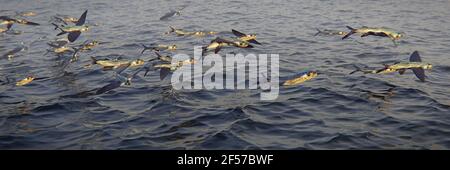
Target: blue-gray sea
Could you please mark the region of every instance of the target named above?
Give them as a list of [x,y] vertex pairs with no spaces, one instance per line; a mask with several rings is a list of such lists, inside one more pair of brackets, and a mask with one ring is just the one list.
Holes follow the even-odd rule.
[[[147,1],[130,0],[126,1],[112,0],[93,1],[83,0],[0,0],[0,15],[12,15],[21,11],[34,11],[39,15],[25,18],[42,25],[36,26],[14,24],[11,30],[22,34],[0,33],[0,56],[22,44],[28,48],[10,60],[4,58],[0,59],[0,149],[7,149],[450,149],[450,144],[450,11],[450,0],[425,1],[421,0],[374,1],[344,0],[312,0],[298,1],[294,0],[272,1],[267,0],[217,1],[198,0],[184,1],[165,0]],[[217,31],[219,37],[232,37],[231,29],[257,34],[257,40],[263,44],[252,49],[225,48],[219,54],[231,52],[263,54],[280,54],[280,77],[287,76],[307,69],[320,71],[319,76],[298,86],[281,89],[279,97],[273,101],[259,101],[261,90],[212,90],[178,91],[171,88],[170,79],[160,82],[158,71],[151,71],[145,78],[141,72],[133,80],[132,85],[120,87],[99,95],[91,94],[92,90],[103,86],[114,80],[114,72],[104,70],[98,66],[84,67],[91,62],[90,56],[120,56],[125,59],[149,59],[156,56],[151,52],[141,53],[141,44],[176,44],[179,48],[174,52],[161,52],[170,55],[181,53],[192,55],[194,46],[207,45],[215,36],[201,38],[164,35],[170,25],[187,30]],[[98,40],[104,43],[90,51],[81,53],[79,60],[62,69],[60,62],[61,58],[45,51],[50,47],[46,44],[56,38],[59,31],[53,29],[50,18],[58,14],[78,17],[88,8],[87,23],[92,29],[84,33],[72,44],[79,44],[87,40]],[[427,72],[426,82],[419,81],[410,70],[403,74],[349,74],[355,66],[382,67],[387,64],[408,60],[410,54],[415,50],[419,51],[423,61],[433,64],[433,69]],[[359,27],[363,26],[388,27],[406,34],[395,47],[388,38],[370,36],[362,38],[356,35],[349,39],[341,40],[341,36],[314,36],[316,28],[349,31],[345,26]],[[25,86],[15,86],[15,82],[31,74],[47,78],[34,81]],[[181,15],[162,22],[159,18],[172,9],[178,9],[184,6]],[[126,69],[129,74],[134,69]]]

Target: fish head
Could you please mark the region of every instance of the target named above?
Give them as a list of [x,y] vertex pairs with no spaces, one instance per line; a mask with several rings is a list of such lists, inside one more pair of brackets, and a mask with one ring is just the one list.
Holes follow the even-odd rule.
[[194,35],[199,36],[204,36],[206,34],[203,32],[195,32]]
[[176,50],[177,48],[177,46],[175,45],[172,45],[168,46],[168,49],[171,50]]
[[171,57],[169,56],[161,56],[159,59],[163,61],[171,61]]
[[32,75],[27,76],[24,80],[29,81],[33,80],[35,77]]
[[141,59],[136,59],[138,60],[133,61],[132,65],[135,66],[143,65],[145,62],[145,61]]
[[83,32],[89,31],[90,28],[88,28],[90,27],[86,25],[82,27],[80,31]]
[[16,22],[20,24],[24,24],[28,23],[28,21],[24,19],[16,19]]
[[131,84],[131,81],[132,77],[127,77],[125,83],[124,84],[128,86],[132,85]]
[[256,39],[256,34],[249,34],[251,35],[247,35],[247,37],[252,39]]
[[317,76],[318,75],[317,71],[309,71],[309,73],[308,71],[306,75],[311,78],[313,78]]
[[393,33],[392,37],[393,37],[394,40],[398,40],[404,36],[402,33]]
[[95,46],[99,44],[99,41],[94,40],[91,42],[87,44],[90,46]]
[[425,69],[432,69],[432,64],[426,64],[426,65],[421,68]]

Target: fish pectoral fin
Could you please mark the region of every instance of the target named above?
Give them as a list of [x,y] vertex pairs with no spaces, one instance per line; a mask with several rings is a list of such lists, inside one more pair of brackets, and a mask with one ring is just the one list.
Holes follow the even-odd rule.
[[236,30],[232,29],[232,32],[235,36],[240,37],[246,36],[247,35]]
[[144,77],[148,76],[147,75],[150,70],[151,69],[147,68],[145,70]]
[[411,61],[409,62],[421,62],[422,61],[420,56],[418,52],[419,51],[414,51],[411,55],[409,60]]
[[24,23],[27,25],[31,25],[36,26],[41,25],[39,23],[31,22],[27,21],[29,22]]
[[115,82],[111,82],[110,84],[104,86],[97,90],[95,94],[97,95],[102,94],[109,91],[114,89],[120,87],[121,83],[120,81],[113,81]]
[[154,53],[156,54],[158,58],[159,58],[163,57],[156,51]]
[[77,22],[76,25],[76,26],[80,26],[84,25],[86,18],[88,10],[86,10],[80,17]]
[[11,26],[12,28],[13,23],[9,23],[11,24],[7,24],[7,30],[10,30]]
[[202,57],[206,54],[207,50],[207,48],[203,47],[202,50],[202,54],[201,55]]
[[106,71],[114,69],[114,66],[105,66],[101,69],[104,71]]
[[379,73],[385,70],[385,68],[377,70],[376,69],[376,73]]
[[413,71],[417,78],[418,78],[423,82],[425,82],[425,73],[424,69],[420,68],[412,68]]
[[80,36],[81,32],[79,31],[75,31],[77,32],[70,32],[68,35],[68,40],[71,42],[73,42]]
[[402,75],[404,74],[406,70],[405,69],[402,69],[398,70],[398,72],[401,76]]
[[120,65],[116,68],[116,73],[119,74],[120,74],[131,65],[131,63],[128,63]]
[[342,40],[346,39],[347,38],[353,34],[356,33],[353,29],[352,31],[351,31],[344,36],[343,35]]
[[58,36],[68,33],[63,31],[58,34],[56,35]]
[[361,37],[365,37],[371,35],[371,33],[369,32],[362,34]]
[[322,33],[322,31],[320,29],[316,28],[315,28],[317,31],[318,32],[313,35],[316,36]]
[[397,42],[393,39],[391,39],[395,47],[399,46],[398,45]]
[[250,40],[248,42],[260,45],[262,45],[262,44],[254,39]]
[[220,46],[219,46],[215,48],[214,53],[216,54],[220,51],[222,47]]
[[160,69],[160,80],[164,80],[164,79],[170,72],[170,68],[166,68],[164,67]]

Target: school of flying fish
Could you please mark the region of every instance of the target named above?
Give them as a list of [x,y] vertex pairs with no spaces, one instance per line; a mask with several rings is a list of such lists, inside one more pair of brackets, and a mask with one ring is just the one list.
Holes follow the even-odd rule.
[[[189,59],[172,64],[172,57],[159,53],[165,51],[177,51],[177,44],[162,44],[152,43],[148,45],[142,44],[142,48],[141,54],[148,50],[153,51],[156,57],[145,61],[143,59],[127,60],[120,57],[115,58],[107,57],[97,57],[91,56],[92,63],[85,66],[87,68],[96,65],[100,66],[104,70],[114,70],[116,80],[95,90],[95,94],[101,94],[125,85],[131,85],[131,80],[141,71],[145,71],[144,78],[150,71],[159,70],[160,78],[162,80],[172,72],[185,65],[197,63],[194,59]],[[52,17],[50,24],[54,26],[54,30],[61,31],[55,35],[58,37],[68,34],[66,36],[47,43],[49,47],[46,54],[50,53],[61,56],[67,53],[71,53],[71,59],[65,62],[69,63],[76,62],[80,53],[91,50],[102,43],[96,40],[87,40],[80,44],[72,44],[79,38],[82,33],[90,31],[90,26],[86,24],[89,10],[85,10],[78,18],[71,16],[58,14]],[[256,40],[256,34],[248,34],[232,29],[231,33],[235,36],[226,38],[217,36],[218,32],[201,30],[193,30],[189,31],[169,25],[169,31],[164,33],[166,35],[175,34],[176,36],[193,37],[214,37],[209,44],[205,44],[202,48],[202,56],[204,56],[209,52],[217,53],[222,49],[226,47],[247,48],[253,48],[264,45]],[[360,72],[367,74],[384,74],[397,72],[402,75],[407,70],[411,70],[420,81],[424,82],[426,77],[424,71],[432,68],[431,64],[423,62],[418,52],[414,51],[410,57],[409,62],[399,62],[391,64],[385,64],[383,67],[371,69],[362,68],[355,66],[355,70],[349,74]],[[334,30],[325,29],[323,30],[317,29],[317,33],[313,36],[323,35],[332,36],[342,36],[342,40],[349,38],[352,34],[358,34],[362,37],[370,36],[387,37],[397,46],[397,41],[404,37],[404,34],[385,27],[369,27],[365,26],[358,28],[347,26],[348,31]],[[23,17],[31,17],[39,14],[31,11],[18,12],[13,16],[0,16],[0,34],[21,34],[12,30],[13,25],[41,26],[41,24],[30,21]],[[312,70],[306,70],[285,78],[280,84],[282,86],[293,86],[301,84],[314,78],[319,75],[318,71]],[[4,53],[1,57],[10,60],[21,52],[28,48],[22,44],[22,45]],[[15,82],[15,86],[24,86],[38,80],[47,78],[28,75],[26,77]],[[187,7],[185,6],[176,10],[172,10],[161,17],[160,21],[166,21],[173,17],[181,15],[181,11]],[[133,67],[140,67],[132,74],[122,73],[125,69]],[[10,79],[6,77],[6,81],[1,81],[3,85],[10,83]]]

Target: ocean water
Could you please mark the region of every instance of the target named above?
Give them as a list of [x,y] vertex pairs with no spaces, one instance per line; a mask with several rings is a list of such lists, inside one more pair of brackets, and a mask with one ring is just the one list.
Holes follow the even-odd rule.
[[[75,1],[61,0],[14,1],[0,0],[0,15],[10,15],[17,11],[33,11],[39,14],[26,19],[42,24],[38,26],[14,25],[11,29],[24,32],[18,35],[0,34],[0,56],[22,44],[28,48],[10,60],[4,58],[0,60],[0,149],[6,149],[450,149],[450,143],[450,50],[450,0],[421,1],[417,0],[379,1],[342,0],[300,1],[289,0],[273,2],[264,0],[230,1],[119,1],[111,0],[95,1],[79,0]],[[187,30],[217,31],[221,37],[232,37],[231,29],[257,34],[258,40],[264,45],[249,49],[225,48],[221,52],[280,54],[280,76],[291,75],[307,69],[318,70],[321,74],[317,77],[298,86],[280,89],[279,98],[273,101],[259,101],[260,90],[213,90],[179,91],[172,89],[170,80],[160,81],[158,72],[150,72],[149,76],[137,75],[131,86],[124,86],[99,95],[92,94],[92,90],[103,86],[114,80],[114,71],[105,71],[97,66],[85,68],[86,64],[91,63],[90,56],[120,56],[126,59],[149,59],[156,56],[151,52],[141,53],[143,43],[175,44],[179,47],[176,52],[163,54],[185,53],[192,55],[194,46],[205,45],[215,36],[200,38],[164,35],[170,25]],[[88,8],[87,24],[91,26],[91,30],[82,34],[75,44],[88,40],[98,40],[104,43],[90,51],[81,54],[79,60],[66,67],[61,67],[61,58],[45,51],[50,48],[46,43],[57,38],[58,31],[51,26],[51,17],[60,14],[77,17]],[[433,69],[427,72],[427,82],[420,82],[409,70],[403,75],[395,74],[373,75],[357,73],[350,75],[354,65],[376,67],[399,61],[407,61],[411,52],[419,50],[423,61],[433,64]],[[395,47],[389,39],[372,36],[361,38],[356,35],[344,41],[338,36],[314,36],[316,28],[347,31],[346,25],[354,27],[369,26],[384,26],[403,32],[407,35]],[[17,81],[31,74],[45,78],[21,87],[6,82],[6,78]],[[173,17],[166,21],[159,20],[167,11],[185,6],[181,15]]]

